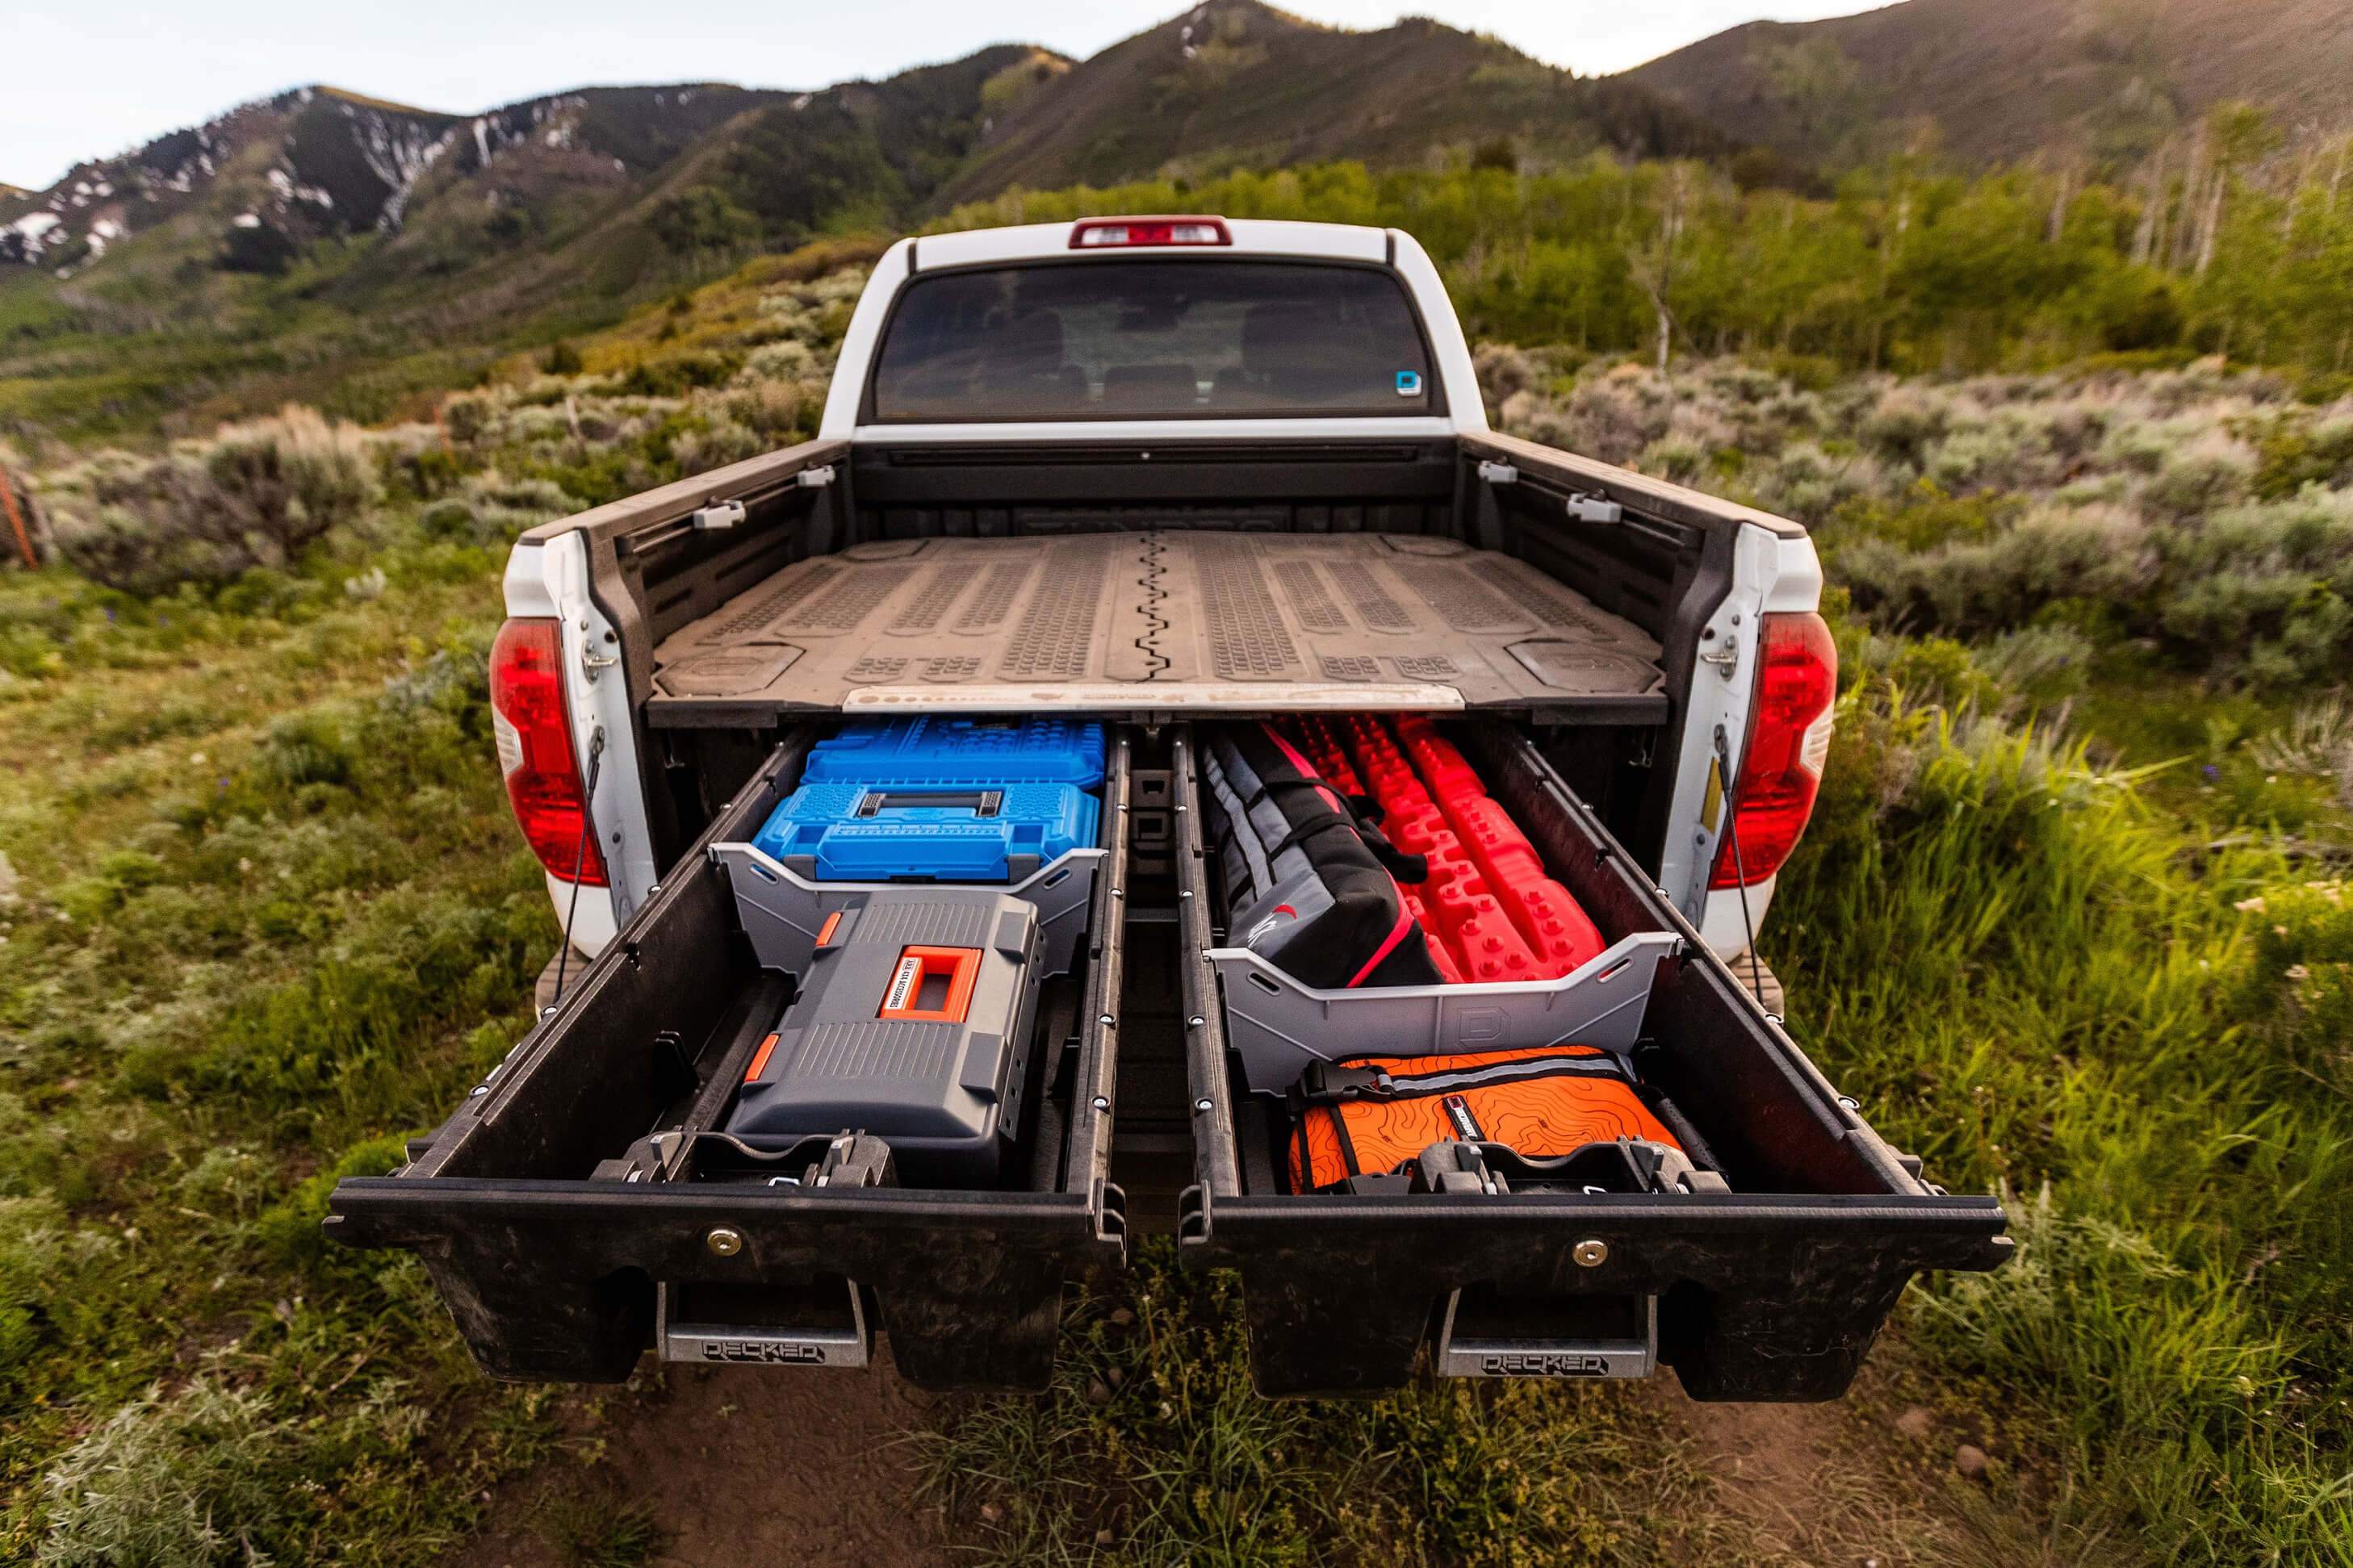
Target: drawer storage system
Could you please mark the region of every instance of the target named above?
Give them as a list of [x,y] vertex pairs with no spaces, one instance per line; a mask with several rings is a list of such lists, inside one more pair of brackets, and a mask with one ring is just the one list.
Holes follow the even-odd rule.
[[[483,1365],[505,1377],[619,1380],[649,1344],[669,1359],[787,1365],[864,1366],[881,1331],[902,1373],[930,1388],[1043,1388],[1064,1289],[1089,1270],[1123,1266],[1130,1225],[1164,1212],[1187,1265],[1240,1271],[1255,1379],[1267,1394],[1374,1393],[1403,1384],[1420,1359],[1446,1376],[1638,1376],[1666,1365],[1700,1399],[1812,1399],[1841,1394],[1906,1281],[1924,1268],[1991,1268],[2009,1252],[1999,1206],[1926,1185],[1769,1021],[1555,770],[1533,731],[1498,719],[1388,718],[1333,711],[1197,723],[931,716],[787,731],[579,984],[395,1175],[342,1184],[329,1222],[338,1240],[417,1250]],[[1308,985],[1272,929],[1315,912],[1296,844],[1352,821],[1377,842],[1398,941],[1423,944],[1438,984]],[[1230,835],[1245,795],[1285,787],[1210,757],[1225,724],[1278,736],[1315,800],[1247,853]]]
[[[1178,1226],[1184,1260],[1240,1271],[1256,1383],[1268,1394],[1370,1393],[1402,1385],[1426,1348],[1442,1375],[1641,1376],[1663,1363],[1697,1399],[1823,1399],[1841,1394],[1905,1284],[1921,1269],[1995,1268],[2010,1250],[1997,1203],[1944,1194],[1883,1142],[1736,983],[1520,730],[1484,721],[1450,730],[1470,773],[1447,786],[1457,793],[1482,785],[1607,944],[1599,954],[1555,977],[1379,990],[1310,990],[1266,962],[1228,931],[1204,798],[1203,736],[1181,726],[1172,734],[1180,973],[1194,1119],[1195,1186],[1185,1194]],[[1322,1118],[1373,1096],[1395,1108],[1415,1092],[1413,1068],[1457,1070],[1463,1084],[1595,1069],[1606,1058],[1663,1125],[1630,1114],[1616,1142],[1589,1143],[1567,1160],[1519,1160],[1484,1138],[1471,1093],[1443,1099],[1460,1128],[1398,1167],[1314,1192],[1297,1192],[1302,1118]],[[1525,1049],[1564,1041],[1597,1047],[1566,1068]]]
[[820,880],[797,875],[754,847],[801,781],[813,736],[788,733],[583,979],[393,1176],[342,1183],[328,1224],[337,1240],[417,1251],[481,1364],[500,1376],[607,1383],[627,1377],[648,1344],[673,1360],[863,1366],[879,1327],[902,1374],[928,1388],[1042,1388],[1048,1380],[1065,1283],[1124,1258],[1125,1219],[1107,1171],[1130,777],[1128,740],[1092,732],[1092,837],[1026,875],[992,885]]

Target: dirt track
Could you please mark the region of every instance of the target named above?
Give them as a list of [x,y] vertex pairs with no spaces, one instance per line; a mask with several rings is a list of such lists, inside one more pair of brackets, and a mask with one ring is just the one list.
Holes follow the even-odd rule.
[[[869,1373],[773,1375],[648,1364],[637,1385],[609,1397],[594,1418],[581,1409],[580,1435],[604,1440],[603,1458],[593,1466],[558,1458],[505,1491],[491,1511],[503,1527],[451,1552],[449,1563],[510,1568],[557,1568],[597,1559],[564,1548],[565,1520],[628,1504],[647,1510],[663,1543],[649,1562],[676,1566],[789,1560],[814,1568],[892,1568],[954,1560],[940,1510],[918,1497],[906,1433],[924,1426],[936,1403],[882,1366]],[[1893,1424],[1882,1381],[1868,1371],[1850,1401],[1826,1405],[1703,1405],[1684,1398],[1669,1375],[1628,1396],[1650,1401],[1689,1436],[1699,1464],[1716,1479],[1719,1504],[1754,1544],[1736,1561],[1760,1563],[1911,1563],[1932,1541],[1951,1542],[1952,1500],[1943,1492],[1952,1435]]]
[[578,1488],[596,1500],[631,1501],[649,1507],[664,1542],[652,1563],[681,1565],[789,1562],[800,1568],[871,1568],[945,1561],[938,1512],[917,1500],[903,1434],[923,1425],[932,1400],[883,1368],[869,1374],[776,1375],[649,1364],[639,1376],[643,1386],[607,1404],[599,1428],[607,1444],[602,1462],[591,1467],[555,1459],[503,1496],[491,1512],[508,1525],[452,1552],[448,1562],[489,1568],[559,1568],[569,1560],[550,1536],[549,1521],[566,1512],[559,1489]]

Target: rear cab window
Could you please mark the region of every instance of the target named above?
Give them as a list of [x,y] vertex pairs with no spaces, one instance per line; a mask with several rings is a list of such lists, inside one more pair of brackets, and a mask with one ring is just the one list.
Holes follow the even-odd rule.
[[1424,331],[1400,281],[1384,268],[1335,262],[1219,258],[1036,262],[919,275],[903,287],[883,335],[870,391],[869,419],[880,423],[1315,416],[1422,416],[1443,411]]

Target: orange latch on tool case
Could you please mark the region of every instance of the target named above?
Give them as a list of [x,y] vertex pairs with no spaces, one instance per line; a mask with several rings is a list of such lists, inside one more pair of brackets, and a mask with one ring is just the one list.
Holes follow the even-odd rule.
[[[983,952],[977,949],[910,946],[903,949],[877,1016],[885,1019],[961,1023],[966,1021],[979,973]],[[944,980],[944,993],[933,1006],[924,1005],[927,989],[940,995],[931,982]]]

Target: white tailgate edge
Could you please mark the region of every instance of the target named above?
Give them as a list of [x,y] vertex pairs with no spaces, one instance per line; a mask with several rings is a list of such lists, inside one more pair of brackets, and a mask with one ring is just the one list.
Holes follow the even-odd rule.
[[[575,531],[515,548],[502,584],[509,616],[558,618],[568,707],[573,718],[572,742],[585,778],[588,766],[591,736],[601,724],[606,742],[589,811],[612,883],[609,889],[580,888],[572,932],[574,946],[594,956],[643,901],[657,879],[631,707],[618,664],[595,670],[586,660],[592,648],[604,658],[617,652],[617,631],[596,606],[589,593],[590,575],[585,539]],[[549,889],[559,922],[574,910],[573,885],[550,875]]]

